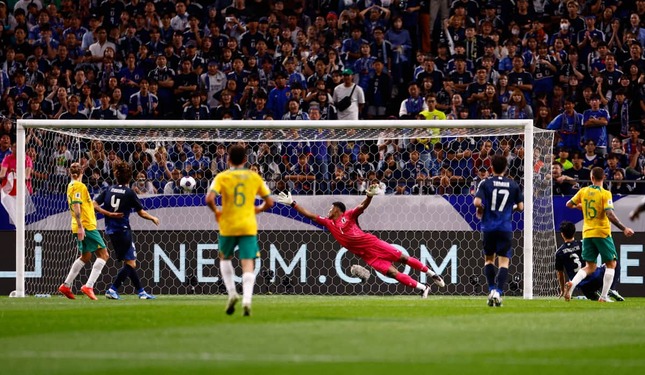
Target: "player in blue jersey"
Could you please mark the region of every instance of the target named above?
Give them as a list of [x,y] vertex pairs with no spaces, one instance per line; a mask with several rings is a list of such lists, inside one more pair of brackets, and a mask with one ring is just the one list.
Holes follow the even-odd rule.
[[[555,267],[560,288],[560,297],[564,297],[565,293],[565,283],[574,278],[576,274],[581,268],[585,267],[586,263],[582,258],[582,242],[575,239],[575,225],[567,221],[562,221],[559,228],[564,242],[557,250],[555,256]],[[590,274],[576,286],[584,295],[588,299],[597,301],[601,293],[606,266],[603,265]],[[621,302],[626,300],[613,288],[608,291],[608,296],[612,298],[616,301]]]
[[[129,220],[130,213],[134,210],[141,217],[159,225],[159,219],[145,211],[141,202],[134,191],[128,187],[132,177],[132,171],[130,165],[126,162],[120,162],[115,167],[115,176],[118,184],[109,187],[100,193],[94,201],[95,210],[105,216],[105,232],[109,236],[116,254],[116,258],[124,262],[113,283],[105,294],[108,299],[121,299],[117,291],[126,278],[130,279],[140,299],[155,299],[155,297],[144,290],[136,270],[136,253]],[[107,217],[111,213],[122,213],[117,217]]]
[[[476,209],[477,217],[482,220],[481,229],[483,233],[484,271],[489,288],[488,306],[502,306],[502,296],[508,274],[508,269],[512,252],[511,246],[513,237],[511,221],[513,210],[523,211],[523,194],[518,184],[512,179],[505,177],[508,161],[503,155],[495,155],[492,160],[493,175],[480,183],[473,202]],[[496,256],[499,269],[495,271],[495,262]]]

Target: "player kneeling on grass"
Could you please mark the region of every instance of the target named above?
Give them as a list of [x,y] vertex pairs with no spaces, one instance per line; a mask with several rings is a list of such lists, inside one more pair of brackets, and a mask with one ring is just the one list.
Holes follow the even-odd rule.
[[108,299],[120,299],[118,290],[126,278],[130,279],[140,299],[155,299],[155,297],[144,290],[137,272],[136,255],[129,219],[130,214],[133,209],[140,217],[152,221],[155,225],[159,225],[159,219],[146,212],[136,193],[128,187],[132,177],[132,171],[130,165],[126,162],[120,162],[115,167],[114,173],[118,184],[109,187],[101,192],[94,202],[94,209],[105,216],[105,232],[109,236],[119,261],[124,261],[124,265],[117,275],[113,283],[105,294]]
[[578,271],[571,281],[565,282],[563,294],[565,301],[570,301],[572,292],[587,276],[594,273],[597,267],[596,260],[599,255],[606,268],[603,280],[601,295],[598,299],[599,302],[613,302],[608,295],[615,273],[617,255],[611,232],[611,222],[628,237],[632,236],[634,232],[631,228],[624,226],[617,217],[614,211],[611,193],[602,187],[605,178],[604,169],[595,166],[591,171],[591,177],[592,185],[583,188],[566,204],[568,208],[579,209],[583,212],[583,226],[582,259],[586,261],[586,265]]
[[87,282],[80,290],[92,300],[98,300],[93,291],[93,287],[109,257],[104,240],[97,229],[97,221],[91,198],[87,188],[81,181],[83,174],[83,169],[79,163],[72,163],[69,169],[71,180],[67,188],[67,199],[72,215],[71,228],[77,241],[78,249],[81,255],[73,264],[64,282],[58,290],[69,299],[75,299],[75,295],[72,293],[71,286],[74,280],[85,264],[91,260],[92,252],[97,256]]
[[430,287],[412,279],[409,275],[399,272],[391,263],[402,263],[422,272],[432,279],[434,283],[441,287],[445,286],[444,280],[417,259],[407,256],[390,244],[369,233],[365,233],[358,224],[358,218],[370,204],[374,195],[378,194],[379,186],[375,184],[368,188],[366,198],[355,208],[347,211],[344,202],[333,202],[327,217],[323,217],[310,212],[295,202],[290,194],[280,193],[277,201],[291,206],[304,216],[326,227],[337,241],[348,250],[361,258],[369,265],[377,271],[400,282],[405,285],[423,291],[423,298],[427,298]]
[[[574,224],[564,220],[560,225],[560,234],[565,242],[557,249],[555,257],[555,267],[561,292],[560,297],[563,297],[565,292],[565,283],[574,278],[577,272],[586,265],[584,260],[582,260],[582,242],[574,239],[576,229]],[[593,300],[597,300],[601,294],[606,267],[603,265],[590,274],[576,286],[584,295],[588,299]],[[625,300],[615,289],[610,289],[607,295],[616,301],[621,302]],[[614,284],[616,281],[616,277],[614,277]]]

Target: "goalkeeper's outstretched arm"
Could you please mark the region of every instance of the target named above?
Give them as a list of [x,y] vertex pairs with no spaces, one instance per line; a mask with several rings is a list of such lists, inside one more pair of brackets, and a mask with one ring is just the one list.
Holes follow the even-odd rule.
[[315,220],[319,215],[313,213],[309,211],[294,201],[292,205],[292,207],[296,209],[300,214],[312,220]]
[[319,215],[313,213],[301,206],[293,199],[291,194],[289,191],[286,195],[283,191],[278,195],[277,202],[287,205],[289,205],[302,215],[314,221]]
[[371,185],[370,185],[366,192],[366,198],[357,206],[357,210],[359,214],[365,211],[370,204],[374,195],[378,194],[379,188],[378,184],[373,184]]

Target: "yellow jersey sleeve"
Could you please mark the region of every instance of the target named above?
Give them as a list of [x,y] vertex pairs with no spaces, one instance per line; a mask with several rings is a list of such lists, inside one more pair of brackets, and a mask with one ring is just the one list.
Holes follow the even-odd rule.
[[603,191],[605,198],[605,211],[614,209],[613,202],[613,198],[610,191],[606,190]]
[[209,191],[212,191],[219,195],[221,190],[221,183],[222,177],[224,172],[217,174],[215,178],[211,184]]
[[257,195],[263,198],[268,196],[272,193],[271,192],[266,183],[260,175],[256,173],[257,178],[259,187],[258,190]]

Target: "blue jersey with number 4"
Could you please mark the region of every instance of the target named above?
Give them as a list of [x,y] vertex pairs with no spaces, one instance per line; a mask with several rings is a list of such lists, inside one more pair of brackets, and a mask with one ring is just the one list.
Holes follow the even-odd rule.
[[518,185],[514,180],[505,177],[497,176],[492,176],[482,181],[479,185],[475,196],[481,199],[484,206],[484,213],[482,218],[481,229],[486,232],[495,231],[499,231],[512,232],[512,227],[511,221],[512,219],[513,206],[523,202],[523,194]]
[[[580,269],[585,268],[586,263],[582,258],[582,243],[579,241],[573,241],[571,242],[566,242],[559,247],[555,255],[555,267],[556,271],[561,271],[565,273],[567,277],[567,280],[572,280]],[[593,274],[588,276],[577,285],[581,287],[590,282],[596,279],[604,276],[605,267],[597,267]]]
[[118,219],[105,217],[105,231],[107,235],[130,230],[129,216],[132,211],[138,212],[143,209],[143,205],[134,191],[128,187],[123,185],[113,185],[102,191],[95,201],[104,209],[111,212],[118,212],[123,213],[123,217]]

